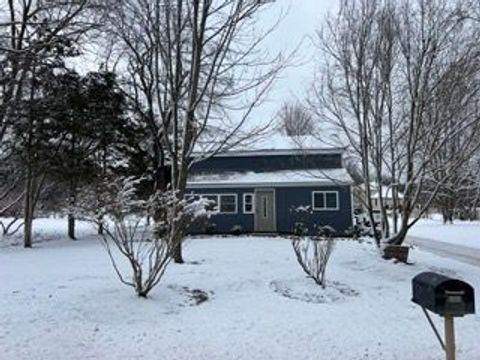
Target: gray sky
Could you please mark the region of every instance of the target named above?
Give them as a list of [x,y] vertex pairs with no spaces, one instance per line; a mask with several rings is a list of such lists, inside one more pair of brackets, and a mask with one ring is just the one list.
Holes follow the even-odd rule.
[[334,11],[339,0],[277,0],[277,3],[269,9],[270,14],[265,14],[266,18],[270,17],[274,19],[278,17],[278,9],[277,5],[288,12],[286,16],[275,31],[268,39],[267,44],[272,53],[280,51],[291,52],[303,41],[302,45],[298,51],[296,63],[300,63],[302,65],[290,67],[286,69],[281,78],[275,85],[272,92],[269,95],[269,100],[260,107],[255,113],[255,117],[266,118],[270,118],[276,112],[283,101],[290,100],[296,98],[302,98],[307,87],[313,79],[314,61],[315,52],[308,37],[314,35],[315,31],[321,24],[324,17],[328,11]]
[[[321,24],[324,17],[328,11],[334,11],[339,0],[278,0],[261,16],[259,25],[267,27],[277,20],[280,14],[286,14],[278,27],[266,40],[265,44],[269,52],[273,54],[280,52],[290,53],[299,46],[298,51],[294,64],[283,72],[281,77],[275,84],[266,101],[250,115],[249,123],[268,122],[276,113],[284,101],[304,97],[304,92],[313,80],[314,62],[315,52],[308,37],[314,35],[315,31]],[[86,72],[97,68],[99,61],[96,55],[96,50],[91,53],[87,52],[84,56],[68,61],[81,72]]]

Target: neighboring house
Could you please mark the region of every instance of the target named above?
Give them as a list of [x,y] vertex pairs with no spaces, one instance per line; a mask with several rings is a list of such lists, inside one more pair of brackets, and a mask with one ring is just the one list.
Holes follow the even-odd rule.
[[[392,209],[393,207],[393,196],[392,187],[382,186],[381,191],[381,192],[377,190],[373,192],[371,197],[372,199],[372,204],[374,209],[380,209],[380,194],[384,205],[386,209]],[[403,201],[403,194],[399,192],[398,191],[397,200],[397,205],[400,209]]]
[[[380,210],[380,194],[387,210],[391,210],[393,207],[393,194],[391,186],[382,186],[380,191],[377,183],[372,182],[370,186],[372,204],[373,210]],[[366,200],[366,192],[364,183],[356,186],[353,190],[354,198],[354,206],[356,210],[364,209],[364,205]],[[398,191],[397,198],[397,206],[401,208],[403,201],[404,197],[402,193]]]
[[318,227],[328,225],[334,228],[339,236],[344,235],[352,226],[352,210],[351,179],[342,164],[343,148],[313,148],[298,150],[294,146],[284,148],[244,150],[232,151],[195,163],[191,170],[187,186],[187,197],[203,197],[210,200],[213,213],[203,225],[197,224],[191,228],[191,233],[233,233],[239,231],[250,233],[292,233],[296,223],[304,223],[310,235],[316,233]]

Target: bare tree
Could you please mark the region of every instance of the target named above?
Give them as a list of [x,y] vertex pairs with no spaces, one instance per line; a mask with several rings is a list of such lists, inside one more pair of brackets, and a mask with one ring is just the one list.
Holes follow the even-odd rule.
[[[263,32],[258,32],[255,23],[266,2],[254,0],[227,0],[223,1],[203,0],[155,0],[151,1],[123,0],[118,2],[109,14],[110,58],[117,54],[116,61],[118,68],[124,68],[129,75],[125,80],[125,89],[135,105],[135,110],[147,125],[150,133],[151,156],[154,192],[168,188],[176,193],[180,202],[183,197],[189,168],[194,161],[199,161],[238,144],[263,130],[266,126],[247,122],[251,112],[263,99],[284,64],[282,56],[270,56],[262,50],[262,42],[275,26]],[[174,258],[176,262],[183,262],[181,245],[185,230],[185,217],[177,211],[172,211],[170,242],[175,247]],[[154,215],[154,221],[162,215],[158,213]]]
[[[472,104],[478,93],[477,81],[479,48],[475,36],[476,31],[468,17],[464,1],[427,1],[423,0],[394,2],[386,0],[360,1],[343,0],[337,17],[327,19],[326,27],[317,33],[319,49],[325,55],[313,93],[311,105],[327,121],[341,131],[343,137],[349,143],[351,152],[359,159],[365,190],[362,200],[373,225],[372,192],[383,188],[388,178],[394,204],[392,208],[393,229],[388,220],[385,202],[380,190],[379,207],[382,213],[382,231],[374,234],[379,246],[382,240],[395,244],[401,244],[409,230],[426,210],[452,172],[466,162],[479,145],[472,137],[460,143],[455,154],[436,158],[442,160],[433,169],[429,166],[449,139],[465,132],[473,133],[478,123],[478,116],[469,106],[456,117],[450,116],[456,110],[440,106],[447,100],[449,93],[440,89],[463,89],[459,105]],[[423,203],[419,201],[424,194],[426,181],[432,177],[432,171],[445,170],[444,176],[440,176]],[[397,196],[400,188],[404,188],[403,201]]]
[[279,124],[278,125],[280,131],[285,133],[288,136],[301,136],[310,135],[314,130],[314,121],[312,115],[308,109],[299,103],[284,103],[278,113]]

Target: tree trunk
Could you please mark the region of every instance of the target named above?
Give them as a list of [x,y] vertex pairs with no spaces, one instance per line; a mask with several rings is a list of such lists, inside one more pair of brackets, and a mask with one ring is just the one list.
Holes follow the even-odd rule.
[[402,244],[406,238],[407,233],[408,231],[408,227],[402,225],[402,226],[399,232],[392,237],[388,242],[389,244],[394,245],[402,245]]
[[32,202],[33,202],[32,196],[33,188],[33,178],[31,169],[27,169],[27,175],[25,183],[25,188],[24,211],[24,248],[32,248],[32,239],[33,217],[33,206]]
[[76,240],[75,233],[75,216],[71,213],[69,213],[68,216],[68,237],[73,240]]
[[412,210],[408,210],[404,208],[403,216],[402,217],[400,231],[393,236],[388,242],[389,244],[394,245],[402,245],[402,244],[406,238],[407,233],[409,229],[409,221]]
[[173,259],[175,263],[182,264],[184,263],[184,261],[182,253],[182,241],[177,239],[175,242],[175,245],[173,253]]
[[33,214],[30,213],[32,212],[28,210],[25,214],[24,223],[24,247],[27,248],[31,248],[32,246],[32,238],[33,218]]
[[448,217],[445,209],[443,209],[442,214],[443,224],[446,224],[448,219]]

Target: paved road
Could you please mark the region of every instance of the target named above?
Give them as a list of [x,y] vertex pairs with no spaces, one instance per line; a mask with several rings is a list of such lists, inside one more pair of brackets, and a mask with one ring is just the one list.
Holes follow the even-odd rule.
[[480,249],[472,248],[460,245],[455,245],[448,243],[442,242],[420,237],[412,236],[407,236],[407,243],[412,244],[423,250],[430,252],[434,254],[453,259],[473,265],[480,266]]

